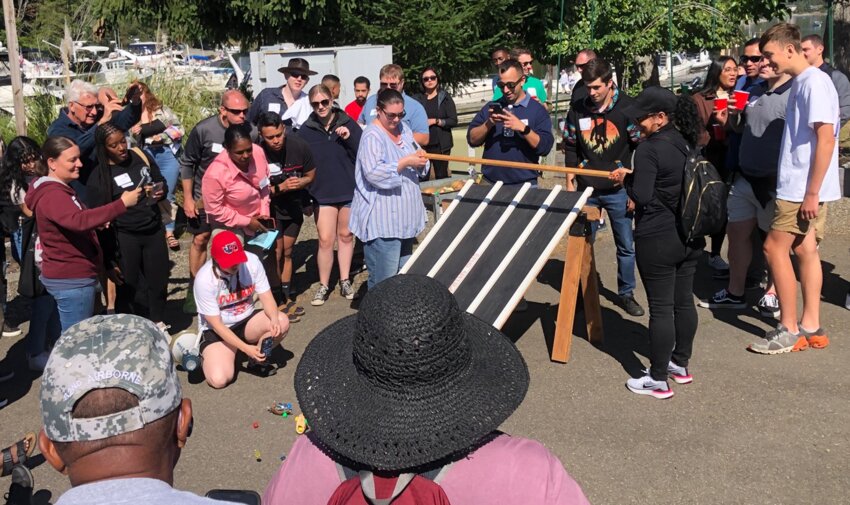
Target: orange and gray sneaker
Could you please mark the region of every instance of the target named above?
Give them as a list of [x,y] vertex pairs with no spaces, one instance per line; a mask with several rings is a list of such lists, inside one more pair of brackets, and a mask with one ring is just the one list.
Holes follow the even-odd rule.
[[824,329],[820,328],[814,331],[809,331],[798,325],[800,337],[805,337],[809,348],[818,349],[823,349],[829,345],[829,339]]
[[809,346],[807,340],[799,333],[792,333],[783,325],[779,323],[776,328],[766,332],[765,337],[751,344],[748,348],[752,352],[771,355],[806,350]]

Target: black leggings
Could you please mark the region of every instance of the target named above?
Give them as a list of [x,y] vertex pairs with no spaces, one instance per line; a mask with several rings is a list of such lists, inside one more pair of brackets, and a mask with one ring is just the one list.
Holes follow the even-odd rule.
[[650,346],[650,374],[654,380],[666,380],[668,363],[671,359],[676,364],[683,367],[688,366],[698,322],[698,316],[694,304],[692,291],[697,262],[702,250],[685,246],[677,234],[673,233],[635,239],[636,263],[647,294],[650,316],[649,326]]
[[[142,300],[146,301],[149,309],[149,318],[156,323],[164,321],[170,265],[164,229],[160,228],[150,233],[127,233],[117,230],[116,237],[120,252],[119,265],[124,278],[124,284],[116,287],[116,312],[140,314],[135,305],[137,295],[142,295]],[[143,274],[145,284],[140,287],[140,278]]]

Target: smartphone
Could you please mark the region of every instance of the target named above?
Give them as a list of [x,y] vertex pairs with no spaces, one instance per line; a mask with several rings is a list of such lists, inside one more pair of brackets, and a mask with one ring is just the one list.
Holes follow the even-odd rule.
[[273,218],[270,218],[266,219],[259,219],[259,222],[268,230],[275,230],[276,228],[276,220]]
[[503,114],[503,107],[501,103],[496,102],[492,102],[489,106],[489,111],[490,115],[499,114]]
[[214,500],[245,504],[246,505],[261,505],[261,499],[258,493],[253,491],[216,489],[209,491],[206,495],[206,497]]

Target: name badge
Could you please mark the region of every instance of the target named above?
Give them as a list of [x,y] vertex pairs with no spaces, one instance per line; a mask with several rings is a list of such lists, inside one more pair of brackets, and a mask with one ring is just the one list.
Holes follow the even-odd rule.
[[223,150],[223,146],[219,143],[213,143],[211,147],[212,152],[217,153],[221,153]]
[[580,118],[579,123],[580,130],[585,131],[590,130],[591,128],[591,119],[589,118]]
[[527,119],[521,119],[521,121],[524,125],[528,126],[529,124],[529,120]]
[[376,116],[376,109],[372,109],[369,114],[371,116]]
[[119,187],[126,188],[132,187],[133,185],[132,181],[129,175],[125,173],[114,177],[115,182]]
[[269,183],[269,178],[267,177],[265,177],[259,181],[259,188],[262,189],[268,187]]
[[282,106],[278,103],[269,103],[268,106],[268,110],[269,112],[280,113],[281,107]]
[[280,175],[282,172],[281,167],[279,164],[275,163],[269,163],[270,175],[275,176]]

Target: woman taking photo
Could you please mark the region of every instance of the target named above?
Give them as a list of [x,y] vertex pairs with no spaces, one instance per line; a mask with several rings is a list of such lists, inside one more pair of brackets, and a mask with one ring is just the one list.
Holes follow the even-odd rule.
[[315,306],[323,305],[330,293],[330,278],[333,265],[334,242],[337,242],[337,259],[339,266],[339,281],[340,295],[349,300],[354,299],[355,292],[349,276],[354,249],[354,236],[349,228],[349,221],[355,185],[354,175],[356,159],[362,133],[360,126],[343,111],[334,106],[330,90],[321,84],[310,89],[309,98],[313,112],[298,134],[308,144],[317,168],[315,179],[310,187],[310,193],[316,202],[315,217],[319,243],[317,257],[320,285],[311,303]]
[[[234,380],[237,351],[241,351],[250,359],[252,365],[266,366],[272,348],[282,341],[288,330],[289,322],[285,315],[279,312],[262,265],[256,255],[245,252],[240,239],[232,232],[224,230],[212,237],[210,248],[210,259],[200,268],[194,282],[193,290],[199,314],[200,348],[206,382],[213,388],[224,388]],[[263,310],[255,314],[254,294],[256,294]],[[272,345],[263,346],[263,341],[272,338]]]
[[[732,130],[728,124],[729,110],[734,108],[733,94],[738,75],[738,65],[734,58],[727,56],[722,56],[713,61],[707,72],[705,84],[701,91],[693,95],[693,100],[696,105],[700,121],[698,148],[702,148],[705,158],[714,165],[724,180],[729,180],[729,171],[726,166],[727,145],[727,135]],[[728,265],[720,255],[725,235],[725,230],[711,236],[711,250],[708,264],[717,271],[728,273]],[[715,106],[715,99],[727,99],[727,107],[719,110]]]
[[[427,153],[449,155],[453,145],[452,128],[456,126],[458,121],[455,103],[452,98],[440,85],[436,70],[432,67],[425,67],[420,76],[423,93],[416,93],[413,97],[422,104],[428,117],[429,133],[429,144],[423,148]],[[435,179],[448,178],[450,175],[448,169],[448,161],[432,160],[431,164],[434,170]],[[429,174],[426,174],[422,180],[427,180]]]
[[[50,353],[46,350],[60,337],[60,325],[55,299],[46,291],[36,277],[40,274],[33,256],[33,269],[28,271],[32,276],[29,280],[31,286],[24,288],[25,280],[23,244],[29,244],[37,235],[34,224],[33,212],[23,203],[30,183],[38,177],[46,175],[47,170],[41,158],[41,150],[36,141],[21,135],[10,142],[3,158],[0,173],[0,192],[8,197],[11,204],[17,206],[19,218],[13,223],[16,227],[12,234],[12,254],[22,266],[19,290],[22,294],[30,291],[32,306],[29,329],[26,339],[26,351],[28,366],[32,371],[43,371]],[[13,336],[6,333],[11,329],[4,321],[3,332],[4,336]]]
[[268,230],[262,221],[268,220],[270,211],[269,190],[269,167],[262,148],[251,142],[251,127],[247,124],[229,125],[225,132],[223,146],[224,150],[213,160],[204,175],[202,185],[202,193],[204,205],[212,229],[229,229],[244,237],[250,237]]
[[[680,385],[693,381],[688,368],[698,321],[692,291],[697,262],[705,243],[702,239],[685,244],[677,231],[677,212],[687,154],[696,150],[701,123],[691,97],[684,95],[678,98],[668,90],[655,86],[644,90],[624,113],[636,120],[645,141],[638,145],[633,157],[633,172],[625,178],[625,188],[631,200],[635,202],[635,226],[634,235],[637,266],[647,294],[649,309],[650,368],[644,377],[628,379],[626,385],[632,392],[662,399],[673,397],[673,393],[667,382],[668,374]],[[622,183],[628,169],[617,169],[610,175],[612,179]]]
[[120,198],[105,206],[93,209],[86,208],[69,184],[79,178],[82,165],[79,149],[75,143],[66,137],[55,136],[48,138],[42,148],[42,154],[48,168],[48,175],[33,182],[32,189],[26,194],[25,203],[35,214],[42,249],[41,279],[46,289],[56,299],[62,331],[82,320],[92,316],[99,273],[103,270],[102,254],[95,232],[120,216],[138,203],[144,189],[140,186],[122,192]]
[[[181,142],[184,132],[176,115],[168,108],[154,95],[146,84],[136,81],[141,91],[142,113],[140,122],[130,129],[135,143],[149,153],[158,167],[165,180],[167,187],[166,197],[174,210],[174,193],[178,183],[179,165],[176,157],[181,148]],[[172,215],[165,226],[165,235],[168,246],[171,250],[176,251],[180,250],[180,244],[174,236],[174,216]]]
[[[141,299],[147,301],[148,317],[164,331],[168,329],[164,321],[169,271],[169,261],[161,212],[157,202],[165,196],[167,191],[166,182],[156,163],[138,148],[128,149],[127,139],[123,131],[110,121],[98,126],[95,132],[95,149],[98,165],[90,177],[87,186],[87,198],[93,207],[106,206],[119,199],[126,190],[136,188],[144,189],[139,204],[111,222],[110,226],[98,232],[98,237],[103,250],[107,272],[116,285],[116,312],[144,315],[135,302],[138,292]],[[145,283],[139,283],[143,276]]]
[[369,272],[368,286],[369,290],[383,280],[396,275],[412,254],[413,239],[425,228],[425,212],[418,179],[429,171],[428,161],[413,139],[412,131],[401,121],[405,114],[403,97],[399,91],[388,88],[380,91],[377,97],[377,118],[364,130],[358,152],[355,171],[356,188],[352,204],[349,228],[364,244],[364,253],[366,265]]
[[275,252],[281,285],[275,296],[279,303],[284,304],[284,312],[288,314],[292,323],[304,314],[304,308],[296,305],[292,292],[292,249],[302,226],[305,212],[310,212],[310,198],[305,188],[311,184],[315,176],[315,165],[309,148],[305,142],[285,127],[279,115],[269,112],[260,115],[258,127],[262,147],[269,165],[271,196],[271,208],[279,234],[276,241]]

